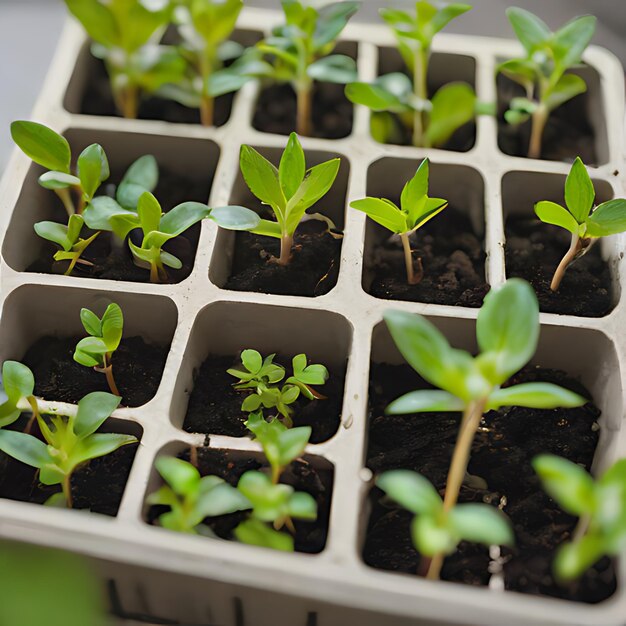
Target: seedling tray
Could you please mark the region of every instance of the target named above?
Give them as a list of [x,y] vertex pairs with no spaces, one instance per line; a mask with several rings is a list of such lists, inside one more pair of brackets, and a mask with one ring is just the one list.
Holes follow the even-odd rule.
[[[0,266],[1,289],[0,358],[20,359],[37,335],[80,335],[79,309],[116,300],[126,313],[126,333],[171,345],[161,384],[153,399],[139,408],[120,408],[113,416],[143,435],[116,518],[0,500],[0,537],[65,548],[91,557],[114,590],[124,614],[152,616],[152,621],[220,626],[308,626],[452,624],[620,624],[626,612],[626,559],[619,559],[618,590],[608,601],[592,606],[502,591],[496,582],[483,589],[373,570],[361,560],[371,474],[365,467],[369,361],[401,362],[381,320],[389,307],[426,314],[457,346],[473,350],[476,309],[382,300],[368,295],[363,275],[372,247],[372,231],[363,214],[349,209],[339,219],[345,229],[338,283],[328,294],[313,299],[223,290],[232,258],[233,235],[203,223],[192,273],[179,284],[159,285],[59,276],[27,272],[41,247],[31,224],[47,217],[53,198],[36,184],[37,168],[16,151],[9,164],[0,190],[0,226],[4,236]],[[146,523],[144,500],[158,482],[154,467],[155,456],[203,444],[206,436],[189,434],[182,429],[193,373],[208,354],[229,354],[252,345],[262,352],[305,353],[314,361],[343,367],[347,361],[342,424],[334,438],[306,449],[309,461],[333,470],[332,506],[326,548],[318,555],[274,553],[232,542],[177,535]],[[475,145],[466,153],[377,144],[369,134],[369,111],[356,106],[352,134],[340,140],[302,139],[310,162],[340,154],[344,163],[334,194],[342,207],[354,198],[396,192],[425,155],[431,158],[431,191],[467,213],[478,233],[484,236],[486,282],[495,287],[506,279],[504,221],[507,215],[529,210],[536,199],[560,199],[569,164],[508,156],[498,149],[496,119],[484,116],[477,120]],[[102,142],[112,162],[124,167],[141,154],[154,153],[161,166],[211,182],[209,203],[216,207],[246,196],[237,163],[242,142],[274,155],[287,138],[254,130],[251,124],[259,87],[250,83],[235,98],[229,122],[218,128],[83,115],[67,111],[76,110],[92,63],[82,29],[70,20],[32,118],[66,134],[75,151],[91,142]],[[622,382],[626,361],[623,238],[613,237],[603,242],[602,253],[609,263],[614,282],[615,306],[605,318],[541,315],[541,339],[534,363],[562,369],[584,382],[602,412],[600,441],[594,465],[597,471],[626,453],[625,398]],[[584,73],[589,86],[586,113],[594,129],[598,165],[590,170],[601,198],[623,195],[623,73],[619,62],[607,51],[592,47],[586,51]],[[433,70],[441,81],[463,79],[475,84],[480,101],[496,100],[495,67],[499,60],[518,55],[519,45],[510,41],[442,34],[434,42]],[[342,38],[358,45],[358,67],[362,81],[375,79],[379,57],[384,63],[394,43],[385,27],[357,25],[348,26]],[[239,28],[255,32],[279,22],[278,13],[245,8]],[[208,446],[248,454],[260,450],[247,438],[209,436]],[[50,403],[70,412],[74,407]]]

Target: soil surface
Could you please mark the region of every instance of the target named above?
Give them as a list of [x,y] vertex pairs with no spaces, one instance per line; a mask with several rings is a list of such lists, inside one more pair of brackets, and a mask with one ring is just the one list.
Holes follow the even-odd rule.
[[[307,492],[315,498],[318,506],[318,515],[315,522],[293,520],[296,529],[295,540],[295,550],[299,552],[318,553],[324,549],[328,532],[328,527],[333,481],[332,469],[317,469],[305,459],[297,459],[286,469],[281,478],[281,483],[289,484],[299,491]],[[233,451],[202,448],[198,448],[198,468],[202,476],[213,475],[221,477],[235,487],[241,476],[247,471],[264,469],[268,466],[256,457],[242,455]],[[204,522],[222,539],[232,539],[232,534],[237,525],[248,517],[248,512],[237,513],[210,518],[206,518]],[[147,516],[149,523],[156,524],[158,516],[169,509],[166,507],[154,506],[149,509]],[[189,451],[178,456],[189,462]]]
[[[585,107],[588,94],[581,94],[551,112],[543,137],[541,159],[572,162],[578,155],[588,167],[597,164],[594,132],[586,113]],[[515,156],[527,157],[532,123],[528,121],[518,126],[509,125],[504,118],[504,113],[508,110],[510,101],[516,97],[525,97],[525,92],[522,87],[503,75],[497,77],[498,101],[498,145],[504,153]]]
[[328,232],[326,224],[317,220],[310,220],[301,224],[295,234],[291,262],[286,266],[281,266],[272,260],[280,256],[280,240],[272,237],[261,236],[246,232],[237,232],[235,236],[235,247],[231,275],[224,288],[238,291],[314,297],[326,294],[336,285],[339,271],[342,239],[335,237]]
[[[462,487],[460,502],[486,502],[503,508],[513,522],[517,546],[512,550],[503,549],[501,557],[491,560],[487,548],[463,543],[458,551],[445,560],[442,576],[445,580],[481,585],[489,584],[490,572],[504,578],[505,588],[526,593],[542,594],[590,603],[598,602],[610,596],[615,590],[615,572],[612,562],[605,558],[592,568],[577,585],[559,587],[550,573],[556,547],[570,538],[577,520],[563,513],[555,503],[544,494],[529,461],[539,453],[550,453],[565,457],[590,469],[598,439],[597,420],[601,412],[591,402],[582,407],[571,409],[535,410],[513,407],[487,413],[475,439],[468,471],[472,479]],[[400,468],[417,471],[428,477],[443,496],[448,468],[457,434],[460,414],[441,413],[385,416],[384,409],[390,401],[409,391],[429,386],[407,365],[373,364],[370,385],[368,467],[377,474],[386,470]],[[415,574],[420,564],[420,556],[409,539],[411,515],[384,497],[380,490],[373,489],[369,498],[372,508],[363,555],[366,562],[376,568]],[[510,384],[537,381],[556,383],[589,397],[586,389],[560,371],[528,367],[511,379]]]
[[583,256],[570,265],[565,274],[557,293],[551,291],[550,284],[555,271],[570,245],[570,234],[561,228],[543,223],[535,219],[509,219],[506,223],[506,265],[508,277],[520,277],[530,282],[538,295],[541,311],[553,313],[592,317],[601,317],[609,313],[613,308],[612,288],[609,266],[601,257],[600,247],[597,243]]
[[[183,427],[187,432],[191,432],[242,437],[251,435],[244,424],[248,416],[241,411],[241,405],[248,392],[234,390],[233,385],[237,380],[225,370],[240,364],[240,360],[229,357],[209,356],[195,374],[193,390],[190,397],[187,413]],[[329,370],[329,378],[325,385],[315,388],[326,396],[325,400],[309,400],[301,395],[293,405],[294,411],[294,426],[312,426],[311,443],[320,443],[329,439],[336,433],[341,421],[345,373]],[[278,357],[274,361],[287,367],[288,371],[292,360]]]
[[[74,509],[84,509],[110,516],[116,516],[137,449],[138,444],[130,444],[121,448],[106,456],[95,459],[81,466],[74,472],[71,482]],[[51,496],[60,491],[60,485],[46,486],[39,483],[36,469],[15,460],[0,451],[0,498],[42,504]],[[30,415],[25,415],[9,429],[20,431],[24,429]],[[42,438],[36,423],[31,433]]]
[[[75,404],[87,394],[96,391],[110,392],[105,375],[74,361],[73,356],[76,345],[83,336],[66,338],[46,336],[40,339],[30,347],[22,361],[26,365],[32,369],[36,381],[35,395],[49,401],[61,401]],[[136,407],[145,404],[154,397],[160,383],[169,348],[157,345],[145,343],[141,337],[130,337],[123,339],[112,359],[114,377],[122,397],[122,406]]]
[[[485,254],[481,240],[474,234],[469,219],[457,210],[449,207],[411,236],[414,263],[417,268],[417,259],[421,259],[424,276],[418,285],[407,284],[403,247],[399,237],[388,238],[374,250],[373,258],[370,262],[373,279],[368,292],[377,298],[472,307],[480,307],[490,286],[485,282]],[[389,232],[381,230],[384,236]],[[374,224],[367,224],[371,229]]]

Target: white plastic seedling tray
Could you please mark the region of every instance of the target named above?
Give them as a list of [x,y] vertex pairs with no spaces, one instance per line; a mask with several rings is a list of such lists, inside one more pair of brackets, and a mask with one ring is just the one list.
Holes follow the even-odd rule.
[[[215,626],[413,626],[419,624],[622,625],[626,614],[626,559],[620,559],[618,589],[609,601],[591,606],[503,591],[496,586],[477,588],[378,571],[366,566],[360,557],[367,520],[371,472],[364,468],[369,361],[400,361],[380,320],[389,307],[426,314],[458,346],[473,348],[476,309],[381,300],[368,295],[361,284],[370,241],[364,214],[351,210],[335,217],[345,229],[338,283],[331,292],[316,299],[224,291],[234,237],[204,222],[192,275],[178,285],[151,285],[29,273],[24,270],[38,255],[41,245],[32,228],[33,222],[49,217],[54,196],[36,185],[37,168],[16,151],[8,167],[0,192],[1,232],[5,233],[0,264],[1,291],[0,360],[21,358],[38,335],[80,333],[78,312],[82,305],[100,310],[106,301],[117,301],[126,312],[126,334],[172,344],[157,395],[143,407],[119,409],[114,415],[132,432],[144,431],[118,514],[116,518],[8,501],[0,501],[0,533],[2,537],[69,549],[92,557],[116,591],[123,612],[164,621]],[[335,470],[327,546],[319,555],[282,554],[231,542],[175,534],[145,523],[145,496],[157,485],[154,457],[204,443],[205,437],[181,430],[194,372],[208,353],[231,354],[251,345],[263,352],[306,353],[315,361],[347,365],[342,425],[332,440],[307,448],[308,457]],[[342,206],[369,193],[397,192],[425,155],[431,159],[432,192],[469,213],[477,231],[484,234],[487,280],[493,287],[505,281],[503,214],[531,210],[536,199],[560,199],[568,164],[511,157],[498,150],[495,118],[479,117],[475,147],[464,153],[377,144],[369,135],[369,111],[356,106],[353,133],[342,140],[302,139],[311,163],[337,154],[344,160],[333,198]],[[153,153],[164,167],[213,180],[209,200],[215,207],[246,196],[238,167],[239,146],[246,142],[275,157],[287,138],[255,131],[251,122],[259,86],[250,83],[236,97],[229,122],[221,128],[70,114],[63,105],[76,106],[89,69],[88,48],[80,26],[70,21],[32,118],[65,133],[76,152],[88,143],[102,142],[112,162],[123,168],[141,154]],[[595,464],[597,470],[626,453],[622,373],[626,368],[625,323],[623,237],[602,242],[615,281],[616,306],[608,316],[598,319],[543,314],[540,346],[534,362],[561,369],[582,379],[602,411],[600,443]],[[622,195],[624,93],[622,68],[610,53],[593,47],[586,52],[584,73],[589,85],[588,114],[595,131],[599,165],[591,171],[601,198]],[[495,101],[495,70],[498,60],[520,54],[516,42],[441,34],[435,41],[433,63],[441,81],[463,79],[475,84],[480,101]],[[375,79],[378,57],[395,43],[385,27],[358,25],[348,26],[343,39],[357,43],[360,79]],[[245,9],[239,28],[267,32],[281,17],[275,12]],[[250,439],[210,436],[209,446],[249,452],[259,449]]]

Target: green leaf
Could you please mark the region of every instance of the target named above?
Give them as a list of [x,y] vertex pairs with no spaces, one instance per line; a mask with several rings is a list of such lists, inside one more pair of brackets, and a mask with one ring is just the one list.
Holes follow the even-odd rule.
[[421,204],[425,204],[424,200],[428,194],[429,174],[429,161],[427,157],[421,163],[412,179],[407,182],[404,187],[401,196],[401,206],[403,212],[410,215],[415,212],[416,205]]
[[118,347],[122,338],[124,320],[122,311],[119,305],[115,303],[110,303],[102,316],[102,337],[109,353],[113,353]]
[[240,166],[242,174],[246,183],[254,195],[264,203],[269,205],[276,211],[282,212],[286,204],[286,200],[280,186],[279,179],[279,173],[276,167],[266,159],[251,146],[243,145],[241,149],[240,158]]
[[577,579],[587,570],[597,562],[607,551],[602,537],[594,535],[586,535],[576,542],[567,543],[562,545],[558,550],[553,566],[557,579],[563,582],[567,582]]
[[556,203],[549,201],[539,201],[534,208],[535,212],[541,221],[545,223],[555,225],[563,228],[574,234],[578,234],[579,230],[579,225],[576,219],[567,209]]
[[345,27],[349,20],[359,10],[360,2],[350,1],[344,1],[342,2],[333,2],[321,7],[318,11],[317,20],[313,37],[313,47],[317,50],[333,42],[339,35]]
[[77,162],[77,171],[85,200],[90,201],[102,182],[109,178],[110,172],[107,157],[102,147],[98,144],[92,144],[83,150],[79,156]]
[[587,221],[587,234],[592,237],[599,237],[612,235],[621,233],[626,231],[626,199],[615,199],[598,205]]
[[439,89],[433,97],[431,103],[432,107],[429,118],[429,122],[425,134],[425,138],[429,146],[441,146],[445,144],[457,129],[474,119],[475,113],[476,96],[472,87],[465,83],[458,82],[456,83],[449,83]]
[[88,337],[79,341],[76,346],[73,358],[77,363],[87,367],[103,366],[103,357],[107,352],[107,347],[104,341],[99,337]]
[[309,441],[312,432],[310,426],[302,427],[292,428],[282,433],[279,440],[279,461],[281,466],[286,466],[301,455],[304,451]]
[[229,206],[219,207],[211,209],[208,218],[222,228],[230,230],[251,230],[259,226],[261,221],[257,213],[245,207],[233,205]]
[[500,510],[488,504],[476,503],[468,503],[455,506],[450,512],[448,518],[448,523],[459,537],[466,541],[482,544],[487,546],[496,545],[502,545],[511,546],[515,543],[513,531],[509,520]]
[[411,524],[411,532],[414,545],[422,555],[430,557],[434,556],[439,553],[448,554],[454,551],[460,541],[459,537],[453,535],[450,529],[443,525],[434,517],[430,515],[421,515],[414,518]]
[[434,32],[436,33],[440,31],[451,21],[457,17],[469,11],[473,8],[471,5],[459,3],[453,3],[444,6],[440,9],[437,12],[433,17],[431,22],[431,26]]
[[47,445],[35,437],[24,433],[6,430],[0,430],[0,449],[8,455],[17,460],[30,466],[40,469],[45,465],[53,462],[49,453]]
[[67,188],[71,186],[80,185],[80,179],[70,174],[54,171],[48,171],[41,175],[38,180],[38,183],[43,187],[50,190],[63,189]]
[[329,55],[318,60],[308,66],[307,71],[308,76],[316,81],[340,84],[345,84],[358,79],[356,62],[352,58],[345,55]]
[[269,548],[282,551],[291,552],[294,550],[294,542],[292,537],[286,533],[276,531],[259,520],[254,519],[250,519],[240,523],[235,529],[234,534],[237,540],[245,544]]
[[23,398],[27,398],[33,395],[35,383],[32,371],[26,366],[16,361],[4,361],[2,368],[2,386],[10,402],[15,405]]
[[198,485],[200,481],[200,475],[198,471],[192,464],[175,457],[167,456],[159,456],[155,463],[155,467],[161,476],[177,495],[184,496],[190,494]]
[[162,210],[158,200],[149,192],[145,192],[140,196],[137,208],[137,211],[142,229],[145,237],[150,233],[154,231],[158,231],[161,222]]
[[74,432],[79,438],[83,438],[93,433],[110,417],[113,412],[120,404],[121,398],[105,392],[92,392],[83,397],[79,402],[77,412],[73,424],[73,428]]
[[98,0],[65,0],[65,3],[69,10],[81,23],[87,32],[91,39],[107,47],[111,47],[120,45],[120,35],[113,14],[108,7],[103,4]]
[[75,451],[70,458],[75,467],[89,460],[105,456],[126,445],[134,444],[138,441],[136,437],[132,435],[109,433],[97,433],[87,437]]
[[566,69],[580,62],[583,53],[591,41],[594,35],[597,21],[594,16],[589,15],[576,18],[570,21],[557,31],[554,35],[552,43],[556,61],[562,69]]
[[535,64],[530,59],[512,59],[502,63],[498,66],[497,71],[502,73],[509,78],[524,87],[527,91],[533,87],[536,79],[537,69]]
[[100,318],[90,310],[86,308],[82,308],[80,312],[80,319],[86,332],[93,337],[102,337],[102,324]]
[[465,407],[465,403],[460,399],[449,392],[438,390],[419,390],[405,394],[388,405],[385,410],[386,413],[391,415],[400,414],[407,414],[425,412],[452,412],[463,411]]
[[587,91],[587,86],[584,80],[580,77],[574,74],[565,74],[559,80],[555,86],[548,91],[544,99],[545,106],[551,111],[557,108],[574,97]]
[[292,361],[292,365],[295,377],[298,381],[303,383],[306,385],[323,385],[327,380],[329,376],[328,370],[324,365],[316,364],[307,365],[307,358],[305,354],[299,354],[294,357]]
[[490,395],[487,408],[495,410],[503,406],[519,406],[539,409],[566,408],[579,407],[589,401],[577,394],[551,383],[539,383],[524,383],[496,390]]
[[[110,231],[114,230],[112,216],[121,216],[122,221],[135,224],[133,227],[128,229],[121,238],[125,238],[127,234],[132,228],[139,227],[139,219],[136,212],[124,209],[116,200],[107,196],[99,196],[92,199],[83,212],[83,216],[88,227],[93,230],[99,230]],[[146,191],[142,190],[142,194]]]
[[525,122],[530,119],[530,115],[517,110],[510,110],[505,111],[504,115],[505,121],[512,126],[516,126]]
[[158,230],[163,233],[174,236],[178,236],[195,224],[210,215],[211,209],[205,204],[190,201],[178,205],[172,209],[162,217],[158,226]]
[[16,121],[11,124],[11,134],[14,141],[23,152],[36,163],[50,170],[70,174],[71,149],[66,139],[51,129],[41,124],[28,121]]
[[37,235],[42,238],[57,244],[68,253],[71,249],[73,244],[69,239],[68,234],[68,227],[59,223],[48,221],[34,223],[34,229]]
[[306,171],[305,155],[300,142],[296,133],[291,133],[285,149],[282,155],[279,166],[279,178],[280,186],[284,195],[287,200],[291,199],[297,191],[304,179]]
[[428,479],[417,473],[407,470],[392,470],[385,472],[378,477],[376,481],[377,486],[381,489],[391,498],[410,512],[420,515],[436,515],[442,510],[443,502],[437,491]]
[[397,73],[381,77],[372,83],[354,82],[346,85],[345,92],[347,98],[353,103],[365,106],[376,112],[387,111],[398,113],[402,113],[411,109],[405,101],[412,91],[412,85],[410,80],[405,74]]
[[261,355],[258,351],[251,349],[247,349],[242,351],[241,355],[241,359],[242,363],[247,370],[253,374],[257,374],[261,369],[263,365],[263,360]]
[[138,159],[129,167],[117,189],[116,194],[117,202],[124,208],[130,210],[136,210],[140,196],[146,191],[153,192],[158,183],[159,175],[158,165],[154,156],[150,155],[144,155]]
[[317,517],[317,502],[309,493],[301,492],[295,492],[288,501],[288,510],[289,516],[295,519],[298,519],[314,521]]
[[368,197],[363,199],[357,200],[350,203],[351,207],[365,213],[373,220],[394,233],[403,233],[408,230],[405,216],[400,209],[391,202],[385,199]]
[[526,10],[512,6],[505,11],[517,37],[530,56],[536,48],[544,44],[553,37],[551,32],[547,25],[538,17]]
[[[251,508],[251,504],[247,498],[236,488],[222,481],[208,490],[202,489],[203,492],[198,501],[196,507],[196,513],[204,518],[230,514]],[[208,478],[215,478],[213,477],[206,477],[201,480],[201,484]]]

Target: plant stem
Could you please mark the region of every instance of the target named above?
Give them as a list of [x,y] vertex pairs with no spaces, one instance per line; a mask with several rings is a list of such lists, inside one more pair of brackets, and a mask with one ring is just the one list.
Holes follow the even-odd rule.
[[572,232],[571,237],[571,242],[570,247],[557,268],[551,282],[550,289],[554,292],[558,291],[560,285],[566,270],[571,263],[575,260],[577,256],[583,248],[579,235]]
[[575,543],[579,542],[585,535],[589,528],[591,520],[591,515],[585,515],[580,517],[576,527],[572,536],[572,541]]
[[414,268],[411,246],[410,247],[409,233],[403,233],[400,235],[403,246],[408,285],[413,285],[418,284],[421,280],[423,272],[416,274]]
[[65,474],[62,485],[62,489],[66,500],[67,508],[73,508],[73,502],[71,484],[71,474]]
[[296,91],[297,93],[297,120],[296,129],[299,136],[312,136],[312,96],[313,92],[312,87],[312,83],[308,83],[299,85]]
[[24,433],[30,434],[34,421],[40,416],[37,400],[34,396],[28,396],[27,400],[32,410],[32,414],[24,430]]
[[274,485],[278,484],[282,470],[282,468],[276,465],[272,465],[271,468],[271,481]]
[[280,257],[277,261],[279,265],[285,266],[289,264],[291,260],[291,251],[293,244],[293,235],[284,234],[281,238],[281,250]]
[[191,447],[190,445],[190,462],[197,470],[198,466],[198,454],[197,447],[192,445]]
[[[414,66],[414,74],[413,78],[414,86],[414,94],[421,103],[425,103],[428,98],[427,81],[428,61],[430,52],[429,48],[421,48],[415,53]],[[425,121],[423,110],[415,110],[413,122],[413,145],[417,147],[424,146]]]
[[62,202],[67,212],[70,217],[76,213],[75,207],[71,197],[70,191],[67,187],[63,189],[56,189],[55,192]]
[[541,157],[542,141],[544,131],[548,118],[549,113],[543,104],[540,104],[535,112],[533,113],[531,123],[531,134],[528,154],[528,158],[538,159]]
[[214,123],[214,99],[206,94],[202,94],[200,109],[201,122],[203,126],[212,126]]
[[437,580],[439,579],[444,560],[444,553],[438,553],[430,559],[427,573],[426,578],[430,580]]
[[112,394],[119,397],[122,397],[119,391],[113,376],[112,364],[110,363],[111,355],[106,353],[103,358],[103,362],[104,366],[101,371],[105,373],[106,379]]

